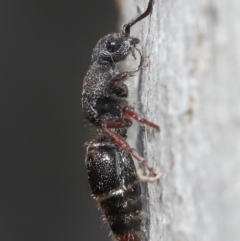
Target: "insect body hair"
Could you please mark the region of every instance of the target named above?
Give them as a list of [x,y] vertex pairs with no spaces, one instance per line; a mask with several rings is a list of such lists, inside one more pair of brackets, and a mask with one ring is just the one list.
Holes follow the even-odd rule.
[[[93,139],[87,145],[87,152],[85,161],[88,179],[92,190],[92,193],[104,215],[104,220],[109,224],[113,236],[119,241],[142,241],[143,232],[142,223],[142,204],[140,183],[133,160],[133,157],[144,167],[148,170],[151,176],[159,178],[154,169],[148,165],[147,161],[142,157],[128,144],[126,140],[128,128],[132,125],[132,119],[158,131],[160,130],[159,126],[147,120],[134,111],[133,107],[129,105],[128,98],[128,88],[124,81],[148,66],[149,62],[144,63],[144,59],[139,49],[136,47],[140,41],[138,38],[130,36],[131,27],[152,13],[153,0],[149,0],[148,6],[145,12],[133,20],[123,26],[121,33],[115,33],[109,34],[100,39],[94,48],[91,59],[92,63],[84,79],[82,95],[82,105],[84,114],[87,120],[96,127],[96,134]],[[130,54],[135,58],[135,50],[139,52],[141,59],[138,67],[129,71],[122,71],[117,68],[118,63],[125,60]]]
[[142,215],[141,209],[142,209],[141,189],[135,166],[132,158],[130,154],[122,150],[113,142],[107,137],[102,135],[90,142],[87,150],[86,161],[87,173],[90,185],[91,186],[93,195],[104,214],[104,219],[110,226],[113,235],[119,240],[137,241],[140,240],[142,229],[141,225]]

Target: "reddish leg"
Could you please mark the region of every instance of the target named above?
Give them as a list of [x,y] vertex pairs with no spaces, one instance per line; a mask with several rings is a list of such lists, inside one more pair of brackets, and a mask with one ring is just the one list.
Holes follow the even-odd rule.
[[107,128],[122,128],[129,127],[133,124],[132,123],[131,119],[127,118],[123,118],[125,119],[116,119],[108,120],[105,124]]
[[147,160],[146,160],[140,156],[138,154],[135,149],[131,148],[131,147],[124,138],[117,134],[111,131],[106,127],[107,125],[103,123],[102,125],[101,123],[101,127],[104,133],[110,137],[119,147],[128,152],[142,165],[146,168],[148,169],[148,170],[151,174],[154,177],[158,176],[156,172],[155,172],[153,168],[148,165]]
[[131,236],[127,235],[125,235],[122,237],[120,237],[120,241],[141,241],[140,237],[136,234],[131,234]]
[[151,122],[144,118],[140,116],[140,115],[129,108],[125,108],[124,111],[125,115],[126,115],[134,119],[139,122],[144,124],[155,129],[159,132],[160,131],[160,127],[152,122]]

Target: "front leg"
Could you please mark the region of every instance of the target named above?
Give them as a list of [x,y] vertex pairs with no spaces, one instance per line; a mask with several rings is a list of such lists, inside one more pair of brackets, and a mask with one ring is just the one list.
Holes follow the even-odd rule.
[[136,68],[130,71],[127,71],[116,74],[110,81],[110,85],[111,84],[123,81],[129,78],[134,76],[134,74],[143,69],[149,66],[150,63],[148,59],[147,60],[145,64],[144,65],[142,59],[140,65]]

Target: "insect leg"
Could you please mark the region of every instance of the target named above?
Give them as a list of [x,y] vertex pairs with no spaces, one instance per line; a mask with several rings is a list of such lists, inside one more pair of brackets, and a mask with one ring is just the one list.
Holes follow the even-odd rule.
[[123,137],[113,132],[107,128],[105,123],[102,123],[101,126],[102,131],[114,141],[119,147],[128,152],[142,165],[150,172],[153,177],[157,177],[159,176],[152,167],[149,166],[147,160],[140,156],[135,149],[132,148]]
[[139,122],[144,124],[155,129],[159,132],[160,131],[160,127],[152,122],[151,122],[144,118],[140,116],[140,115],[129,108],[128,107],[124,109],[124,111],[125,115],[126,115],[134,119]]
[[164,171],[163,171],[156,176],[155,177],[151,177],[144,175],[142,169],[139,168],[137,171],[137,175],[138,175],[140,181],[143,182],[153,182],[157,180],[158,182],[159,180],[160,179],[161,179],[164,174]]
[[129,127],[133,124],[132,123],[131,119],[127,118],[123,118],[125,119],[115,119],[107,120],[107,122],[105,124],[106,127],[109,128],[122,128]]
[[126,97],[124,98],[128,97],[128,87],[122,82],[118,82],[116,83],[112,83],[111,86],[111,90],[116,96],[121,97]]
[[110,84],[113,83],[114,83],[126,80],[127,79],[130,77],[133,77],[135,73],[136,73],[141,70],[147,67],[148,67],[150,62],[148,60],[144,65],[143,63],[142,59],[140,65],[136,68],[130,71],[123,72],[119,73],[110,80]]
[[120,239],[120,241],[141,241],[140,237],[136,234],[132,234],[131,236],[127,235],[129,236],[125,236]]

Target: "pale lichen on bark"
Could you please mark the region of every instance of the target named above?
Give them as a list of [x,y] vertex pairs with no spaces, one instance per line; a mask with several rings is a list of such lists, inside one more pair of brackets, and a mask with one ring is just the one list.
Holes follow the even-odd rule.
[[[155,0],[154,10],[150,18],[144,19],[133,33],[141,39],[141,46],[143,54],[150,57],[151,66],[142,72],[140,87],[138,91],[142,114],[161,126],[161,134],[148,130],[143,133],[144,153],[152,166],[158,171],[165,170],[165,175],[160,184],[152,183],[148,184],[150,214],[150,241],[168,240],[185,241],[199,240],[214,241],[236,241],[240,240],[240,137],[240,8],[240,2],[232,0],[227,1],[221,0],[172,0],[165,1]],[[121,23],[126,22],[137,14],[137,11],[145,11],[148,0],[122,0],[122,16]]]

